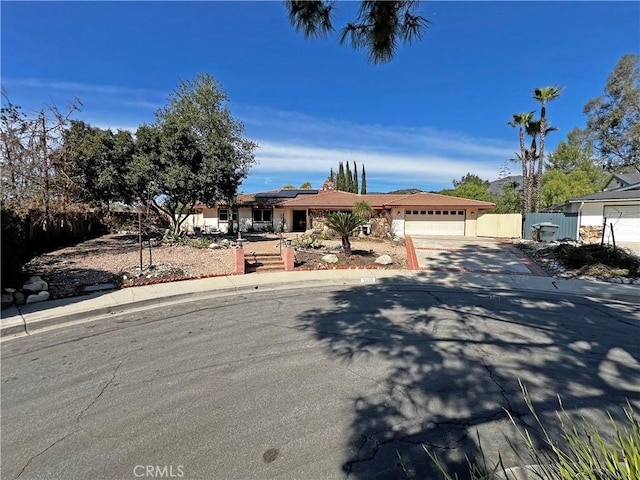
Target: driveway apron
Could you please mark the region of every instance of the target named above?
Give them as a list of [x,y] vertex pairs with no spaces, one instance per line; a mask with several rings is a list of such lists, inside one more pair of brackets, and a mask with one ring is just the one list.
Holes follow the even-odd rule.
[[[412,236],[408,243],[413,245],[413,263],[413,269],[455,272],[471,272],[493,274],[507,274],[547,276],[545,272],[525,255],[507,241],[490,238],[468,237],[442,237]],[[412,252],[408,252],[411,258]]]

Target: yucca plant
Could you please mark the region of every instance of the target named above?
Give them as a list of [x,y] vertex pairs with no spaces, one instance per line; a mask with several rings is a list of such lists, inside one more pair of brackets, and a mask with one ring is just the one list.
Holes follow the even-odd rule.
[[351,246],[349,236],[356,228],[365,224],[366,220],[352,213],[340,212],[328,214],[326,221],[326,225],[340,235],[344,252],[346,256],[351,256]]

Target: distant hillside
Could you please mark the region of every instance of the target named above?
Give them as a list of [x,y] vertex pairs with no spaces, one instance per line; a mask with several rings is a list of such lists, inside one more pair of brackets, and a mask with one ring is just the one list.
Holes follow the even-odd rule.
[[523,179],[522,175],[517,175],[513,176],[508,176],[501,179],[495,180],[489,183],[488,189],[491,194],[496,195],[503,195],[503,186],[512,183],[517,183],[516,191],[522,192],[523,188],[522,185]]
[[418,189],[408,188],[410,189],[402,189],[393,191],[387,193],[392,194],[405,195],[409,195],[422,192],[422,190]]

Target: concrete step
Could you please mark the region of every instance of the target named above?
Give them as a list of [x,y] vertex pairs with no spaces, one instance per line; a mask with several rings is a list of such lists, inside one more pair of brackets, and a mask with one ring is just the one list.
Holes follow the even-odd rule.
[[281,257],[278,253],[245,253],[246,271],[247,273],[258,272],[263,272],[284,271],[284,263]]

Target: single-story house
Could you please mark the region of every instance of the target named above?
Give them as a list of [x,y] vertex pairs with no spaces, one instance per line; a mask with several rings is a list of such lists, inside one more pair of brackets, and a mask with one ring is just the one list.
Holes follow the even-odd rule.
[[552,207],[554,210],[578,214],[578,222],[579,238],[586,242],[600,242],[604,231],[604,242],[611,245],[615,240],[616,245],[626,247],[640,253],[640,174],[618,174],[613,176],[606,186],[611,189],[568,200],[563,204]]
[[355,202],[366,201],[371,205],[374,211],[371,223],[399,236],[412,235],[443,235],[476,236],[476,220],[481,212],[495,208],[494,203],[423,192],[406,195],[400,194],[354,194],[330,189],[322,190],[310,189],[304,190],[284,189],[239,196],[232,207],[222,204],[210,208],[203,204],[197,204],[182,227],[190,231],[197,229],[205,232],[212,231],[227,232],[230,220],[243,231],[304,232],[311,229],[322,229],[326,215],[339,211],[351,211]]

